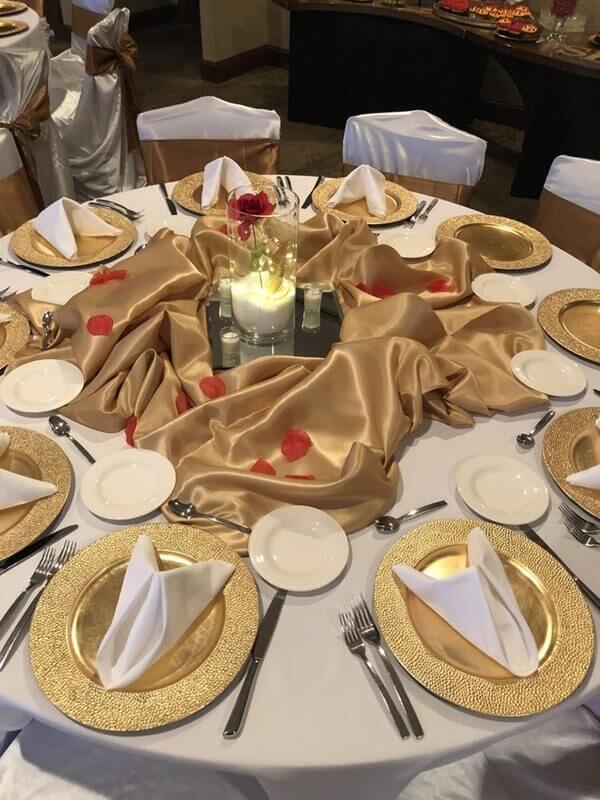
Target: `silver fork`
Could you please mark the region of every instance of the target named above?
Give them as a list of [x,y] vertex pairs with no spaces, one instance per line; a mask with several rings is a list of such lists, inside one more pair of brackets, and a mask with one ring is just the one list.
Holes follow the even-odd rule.
[[343,611],[338,614],[339,624],[346,644],[350,652],[362,660],[366,667],[370,676],[374,682],[402,738],[406,740],[410,735],[408,729],[405,724],[375,666],[369,658],[366,652],[366,647],[360,637],[352,614],[348,611]]
[[363,640],[375,647],[392,682],[402,708],[407,717],[413,733],[418,740],[424,737],[424,732],[413,706],[400,678],[381,643],[381,637],[365,599],[363,595],[359,594],[353,597],[351,602],[356,626]]
[[25,589],[20,593],[6,612],[0,621],[0,635],[1,637],[16,615],[19,610],[33,591],[44,583],[48,576],[52,574],[50,571],[54,560],[55,554],[54,548],[50,547],[44,551],[35,569],[30,578],[29,583]]
[[581,533],[589,535],[596,535],[600,534],[600,526],[589,522],[571,509],[566,503],[562,502],[558,508],[566,521],[570,521]]
[[281,176],[277,176],[276,181],[276,186],[275,188],[278,195],[280,201],[283,206],[287,206],[289,203],[285,189],[285,185]]
[[3,288],[5,289],[0,290],[0,301],[4,302],[10,299],[15,296],[16,292],[17,291],[11,290],[11,286]]
[[581,544],[587,547],[593,548],[596,547],[600,547],[600,541],[595,538],[592,535],[585,533],[579,529],[569,520],[565,518],[565,525],[573,538]]
[[94,205],[107,208],[118,212],[129,218],[132,221],[140,219],[144,215],[144,211],[136,211],[116,202],[102,198],[97,198],[87,204]]
[[[16,623],[0,651],[0,672],[4,668],[17,648],[23,636],[29,625],[42,591],[38,591],[24,611],[19,619]],[[67,562],[74,555],[76,548],[76,543],[67,540],[64,544],[59,554],[52,563],[49,573],[41,585],[41,589],[45,588],[49,581]]]

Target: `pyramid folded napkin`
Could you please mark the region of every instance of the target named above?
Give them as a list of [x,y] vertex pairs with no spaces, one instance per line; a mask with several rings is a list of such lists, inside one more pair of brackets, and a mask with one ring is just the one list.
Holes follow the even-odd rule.
[[208,208],[213,206],[217,202],[221,186],[224,188],[227,193],[238,187],[249,183],[248,176],[234,160],[226,156],[214,160],[208,163],[204,168],[204,172],[201,202],[202,207]]
[[78,253],[76,236],[101,237],[115,237],[122,233],[119,229],[109,224],[88,208],[68,198],[61,198],[53,203],[41,212],[33,221],[33,228],[68,260],[76,257]]
[[[568,475],[566,479],[569,484],[589,489],[600,490],[600,463],[585,470]],[[600,415],[595,422],[595,426],[598,430],[598,436],[600,436]]]
[[[57,487],[53,484],[35,479],[4,469],[0,469],[0,510],[10,508],[32,502],[52,495],[57,492]],[[10,438],[8,434],[0,431],[0,458],[4,455],[10,445]]]
[[385,176],[380,172],[369,166],[363,164],[352,171],[343,181],[338,189],[329,200],[327,205],[331,207],[353,202],[365,198],[370,214],[381,218],[386,216]]

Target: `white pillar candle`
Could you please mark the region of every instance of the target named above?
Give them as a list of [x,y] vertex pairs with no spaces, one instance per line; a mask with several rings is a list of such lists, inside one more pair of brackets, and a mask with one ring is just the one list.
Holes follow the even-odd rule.
[[313,286],[306,286],[304,293],[304,301],[303,328],[308,329],[315,329],[320,327],[320,321],[322,297],[322,292],[320,288]]
[[240,353],[240,335],[238,329],[231,327],[225,327],[220,332],[220,336],[223,366],[232,366],[239,363]]
[[245,331],[265,335],[276,333],[285,329],[289,324],[294,312],[295,302],[295,283],[285,277],[276,291],[269,291],[268,284],[270,276],[268,272],[255,271],[236,281],[232,285],[232,302],[234,315],[237,322]]

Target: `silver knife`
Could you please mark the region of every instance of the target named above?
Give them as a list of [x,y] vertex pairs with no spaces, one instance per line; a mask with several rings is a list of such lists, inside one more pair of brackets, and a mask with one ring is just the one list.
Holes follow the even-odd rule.
[[522,525],[521,529],[529,539],[538,545],[556,559],[561,566],[565,569],[575,582],[584,595],[600,610],[600,598],[582,581],[550,547],[529,525]]
[[30,544],[18,552],[0,561],[0,575],[2,575],[40,550],[77,530],[79,526],[76,524],[72,524],[52,532],[47,532]]
[[269,645],[277,624],[281,611],[287,595],[287,591],[279,589],[272,601],[260,625],[252,651],[250,664],[240,692],[223,733],[224,739],[236,738],[241,731],[253,684]]
[[175,204],[169,196],[165,183],[162,182],[158,184],[161,192],[162,193],[166,203],[169,210],[172,215],[177,215],[177,208]]

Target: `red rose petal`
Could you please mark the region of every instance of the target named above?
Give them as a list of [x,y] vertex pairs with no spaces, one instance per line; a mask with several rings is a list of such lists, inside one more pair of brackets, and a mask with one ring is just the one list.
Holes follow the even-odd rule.
[[386,281],[382,279],[378,279],[373,285],[372,290],[372,294],[382,299],[395,295],[396,293],[392,286]]
[[217,232],[227,235],[227,224],[225,223],[223,224],[217,228]]
[[114,280],[123,280],[129,275],[126,269],[107,269],[105,270],[99,270],[92,275],[90,282],[90,286],[104,284]]
[[95,336],[107,336],[112,333],[114,324],[111,316],[104,314],[98,314],[100,315],[95,315],[89,318],[86,325],[88,333]]
[[312,441],[307,432],[299,429],[289,429],[285,435],[281,445],[281,453],[291,462],[300,459],[306,454],[312,445]]
[[270,463],[266,459],[259,458],[252,466],[250,469],[251,472],[260,473],[274,476],[276,475],[276,471]]
[[315,480],[315,476],[312,474],[287,474],[284,476],[286,479],[305,480]]
[[226,394],[227,390],[225,384],[219,376],[208,376],[199,380],[199,386],[204,395],[210,399],[215,399]]
[[176,397],[175,404],[178,415],[180,415],[191,408],[193,405],[189,397],[184,390],[181,390]]
[[372,294],[371,290],[370,290],[369,286],[362,282],[359,282],[356,286],[357,288],[366,293],[371,294]]
[[427,291],[432,293],[447,292],[451,292],[456,290],[456,286],[452,281],[448,281],[442,278],[443,279],[438,279],[430,283],[426,286]]
[[243,241],[247,241],[249,239],[251,232],[251,225],[247,222],[241,222],[238,226],[237,230],[239,238]]
[[136,429],[138,422],[137,417],[133,416],[129,418],[126,424],[125,430],[125,434],[126,440],[128,445],[134,447],[135,445],[133,438],[134,433]]

